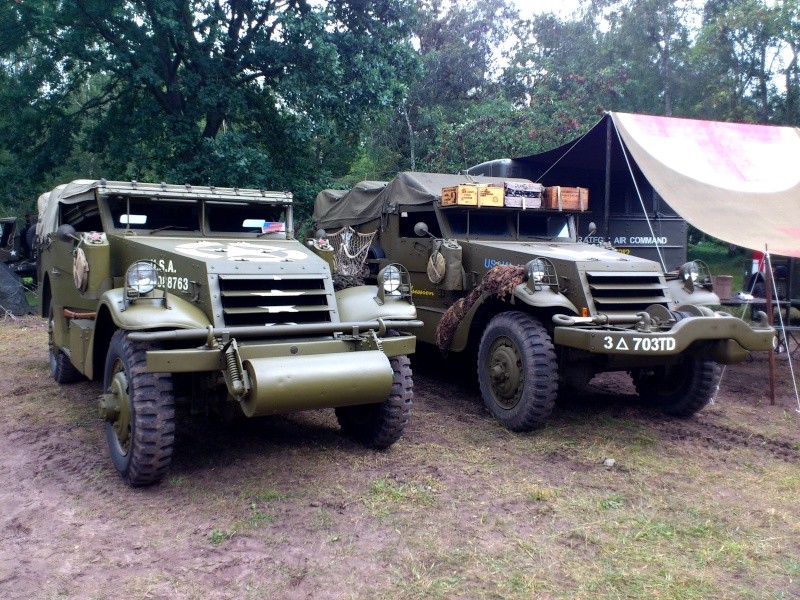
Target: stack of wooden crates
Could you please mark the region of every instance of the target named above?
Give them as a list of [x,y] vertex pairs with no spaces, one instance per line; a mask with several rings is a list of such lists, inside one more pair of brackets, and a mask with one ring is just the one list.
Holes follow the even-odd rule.
[[446,207],[456,206],[479,207],[502,207],[528,209],[537,209],[577,211],[588,211],[589,193],[588,188],[556,186],[545,187],[538,183],[519,181],[506,181],[502,185],[478,183],[446,187],[442,189],[441,206]]

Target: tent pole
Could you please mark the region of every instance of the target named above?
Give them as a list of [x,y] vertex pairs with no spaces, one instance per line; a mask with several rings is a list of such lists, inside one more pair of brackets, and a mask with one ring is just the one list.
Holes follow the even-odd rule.
[[[784,299],[785,301],[785,310],[781,311],[779,304],[779,311],[783,316],[783,321],[782,326],[791,325],[791,315],[793,292],[795,259],[791,257],[786,257],[787,261],[787,270],[786,291]],[[787,343],[787,353],[788,351],[788,341]],[[781,299],[779,296],[778,298],[779,302]],[[788,355],[791,359],[791,354]]]
[[[766,310],[769,324],[773,326],[774,318],[772,301],[773,297],[772,291],[774,286],[771,259],[766,244],[765,247],[765,258],[766,262],[765,269],[765,292]],[[769,396],[771,405],[775,405],[775,351],[769,351]],[[788,359],[792,360],[790,354]]]
[[609,228],[610,218],[610,184],[611,162],[612,119],[611,115],[608,114],[606,137],[605,176],[604,203],[604,230],[605,241],[611,243]]

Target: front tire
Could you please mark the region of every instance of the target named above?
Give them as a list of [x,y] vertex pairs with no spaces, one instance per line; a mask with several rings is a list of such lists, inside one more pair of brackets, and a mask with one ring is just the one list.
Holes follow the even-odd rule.
[[105,401],[105,430],[112,462],[124,481],[132,486],[150,485],[162,479],[169,469],[173,450],[175,427],[175,407],[171,374],[146,372],[146,351],[155,348],[154,344],[135,343],[130,341],[126,331],[118,330],[112,336],[104,370],[104,389],[110,400]]
[[558,389],[558,376],[556,355],[550,335],[540,321],[520,311],[508,311],[495,316],[488,324],[481,339],[478,354],[478,377],[483,400],[492,415],[513,431],[528,431],[543,425],[549,417],[554,407]]
[[55,345],[54,338],[54,325],[55,321],[54,308],[51,301],[48,311],[48,332],[49,364],[51,373],[55,381],[60,384],[74,383],[80,379],[81,375],[71,362],[70,358],[59,348]]
[[661,408],[667,414],[678,417],[690,417],[708,404],[714,396],[720,380],[721,374],[720,368],[713,360],[684,357],[682,361],[676,365],[662,366],[656,367],[651,370],[638,370],[632,373],[635,388],[640,397],[646,402]]
[[413,396],[413,382],[410,361],[406,355],[389,358],[394,373],[392,387],[389,397],[381,403],[342,407],[335,408],[335,413],[343,433],[370,448],[381,449],[387,448],[400,439],[409,421]]

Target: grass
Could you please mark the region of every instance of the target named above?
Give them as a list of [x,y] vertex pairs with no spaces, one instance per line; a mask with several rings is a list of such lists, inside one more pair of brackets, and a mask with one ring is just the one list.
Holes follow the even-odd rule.
[[712,275],[732,275],[732,289],[733,294],[743,289],[744,267],[751,255],[751,251],[738,249],[731,254],[729,244],[708,238],[706,240],[688,246],[687,252],[689,260],[701,260],[707,264]]
[[[665,436],[651,418],[619,401],[610,406],[559,407],[547,427],[524,435],[507,431],[483,413],[477,394],[457,388],[454,399],[431,392],[426,383],[415,389],[415,411],[409,435],[386,452],[372,452],[338,436],[333,415],[326,413],[265,421],[264,428],[243,429],[222,439],[199,427],[197,438],[182,431],[172,473],[162,485],[132,493],[119,484],[106,461],[94,480],[64,472],[65,488],[80,490],[64,504],[79,502],[88,519],[96,519],[110,504],[121,523],[113,551],[130,548],[129,534],[148,540],[135,556],[142,566],[131,574],[111,560],[104,568],[117,589],[128,589],[131,597],[278,597],[325,596],[349,598],[606,599],[788,598],[800,595],[800,515],[797,510],[800,465],[769,454],[757,444],[722,447]],[[57,386],[48,378],[44,329],[24,330],[33,352],[20,358],[18,324],[0,325],[0,369],[28,375],[33,383],[23,390],[13,381],[0,381],[0,423],[28,439],[55,428],[80,438],[83,450],[103,442],[93,413],[97,387]],[[728,397],[699,417],[797,444],[798,415],[792,410],[731,403]],[[91,562],[97,537],[73,515],[55,539],[68,534],[68,549],[46,548],[52,565]],[[40,448],[44,467],[28,484],[35,487],[58,457],[54,447]],[[148,568],[159,561],[144,552],[150,548],[169,548],[170,560]],[[82,597],[68,580],[57,581],[63,597]],[[66,552],[79,545],[87,551],[83,556]]]

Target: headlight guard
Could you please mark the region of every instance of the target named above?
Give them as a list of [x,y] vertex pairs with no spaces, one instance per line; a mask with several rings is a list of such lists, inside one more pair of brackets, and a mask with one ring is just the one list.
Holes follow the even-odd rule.
[[529,289],[536,291],[540,291],[546,288],[550,288],[557,289],[558,283],[558,276],[554,265],[548,258],[537,257],[530,261],[525,266],[525,272]]
[[124,280],[125,292],[124,296],[127,304],[132,303],[141,298],[155,298],[153,292],[157,289],[161,289],[162,295],[158,298],[163,300],[166,307],[166,291],[163,286],[166,279],[163,270],[159,268],[155,262],[151,260],[140,260],[132,263],[126,271]]
[[377,291],[376,302],[380,305],[384,304],[386,296],[399,297],[412,302],[412,291],[409,273],[405,267],[397,263],[393,263],[381,269],[377,276]]

